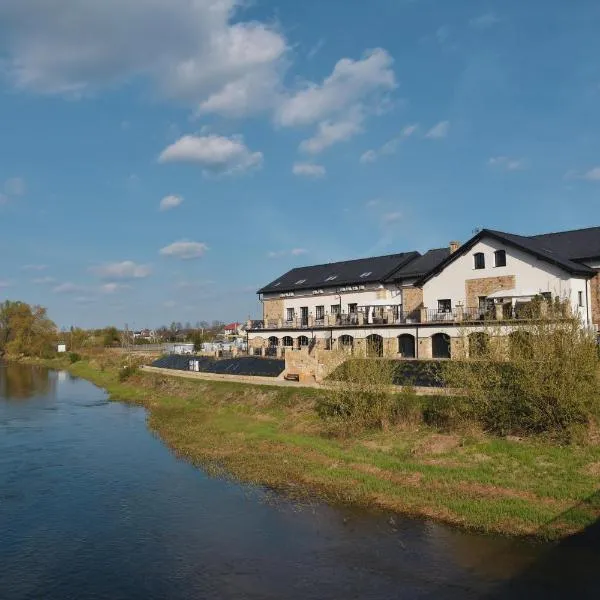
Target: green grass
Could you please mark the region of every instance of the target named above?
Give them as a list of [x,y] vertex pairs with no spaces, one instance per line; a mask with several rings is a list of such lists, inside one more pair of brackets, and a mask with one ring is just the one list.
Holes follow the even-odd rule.
[[368,433],[348,439],[328,438],[323,423],[315,416],[314,405],[320,391],[312,389],[271,387],[219,382],[197,381],[164,376],[139,374],[120,384],[114,366],[102,370],[98,363],[82,361],[68,367],[72,372],[107,389],[113,398],[143,405],[149,410],[149,424],[177,454],[211,471],[302,496],[315,496],[330,502],[350,503],[439,520],[472,529],[506,534],[558,538],[580,530],[599,518],[600,446],[559,446],[540,439],[514,440],[491,437],[475,432],[447,435],[425,426]]

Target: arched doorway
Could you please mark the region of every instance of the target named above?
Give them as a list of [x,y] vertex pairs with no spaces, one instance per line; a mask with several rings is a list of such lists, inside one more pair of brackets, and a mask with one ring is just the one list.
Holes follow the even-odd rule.
[[438,333],[431,336],[432,344],[432,358],[451,358],[450,337],[446,334],[442,333]]
[[279,344],[279,340],[276,336],[272,336],[268,338],[268,346],[271,347],[277,347]]
[[277,349],[279,345],[279,338],[275,336],[272,336],[268,338],[266,353],[267,356],[276,356],[277,354]]
[[484,357],[488,354],[489,350],[489,335],[483,332],[475,332],[468,335],[469,353],[469,357],[475,358],[479,358]]
[[372,357],[383,357],[383,340],[382,336],[376,334],[372,334],[366,338],[366,344],[367,356]]
[[305,347],[309,346],[309,338],[306,336],[299,336],[298,339],[298,343],[299,347]]
[[285,347],[293,347],[293,338],[289,336],[284,336],[282,341],[282,345]]
[[354,342],[354,338],[349,335],[343,335],[338,338],[338,344],[340,349],[349,352],[353,352]]
[[400,355],[404,358],[415,358],[416,354],[415,336],[408,334],[403,334],[398,337],[398,351]]

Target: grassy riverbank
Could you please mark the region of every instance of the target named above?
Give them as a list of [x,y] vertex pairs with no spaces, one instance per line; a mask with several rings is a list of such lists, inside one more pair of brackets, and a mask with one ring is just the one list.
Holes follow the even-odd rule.
[[[241,480],[267,486],[302,496],[316,496],[328,501],[354,504],[434,519],[474,529],[513,535],[531,535],[554,539],[582,529],[600,516],[600,505],[597,495],[600,466],[600,446],[559,446],[540,441],[491,438],[475,432],[449,435],[423,426],[364,434],[344,441],[327,437],[322,422],[315,416],[314,403],[320,391],[297,388],[254,387],[241,384],[187,380],[171,377],[138,374],[120,383],[117,369],[85,361],[68,366],[73,373],[106,388],[113,398],[147,406],[150,427],[181,456],[216,473],[226,473]],[[52,366],[65,366],[64,360]]]

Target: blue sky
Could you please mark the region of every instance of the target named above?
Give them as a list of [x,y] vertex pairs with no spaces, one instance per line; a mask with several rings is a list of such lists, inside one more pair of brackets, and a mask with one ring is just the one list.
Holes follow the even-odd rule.
[[478,226],[525,234],[600,225],[600,2],[577,0],[577,10],[563,0],[329,0],[236,2],[232,0],[59,0],[1,0],[0,9],[0,297],[44,304],[59,326],[125,324],[138,328],[179,321],[243,319],[260,314],[255,290],[292,266],[447,245],[450,239],[466,240]]

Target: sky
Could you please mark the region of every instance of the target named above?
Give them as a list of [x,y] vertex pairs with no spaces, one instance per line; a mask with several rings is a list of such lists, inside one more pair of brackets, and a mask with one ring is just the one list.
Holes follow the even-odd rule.
[[452,239],[466,241],[478,227],[528,234],[600,225],[600,2],[551,0],[254,0],[0,0],[0,297],[44,305],[57,325],[155,327],[175,321],[240,320],[261,315],[256,290],[295,266],[445,246]]

